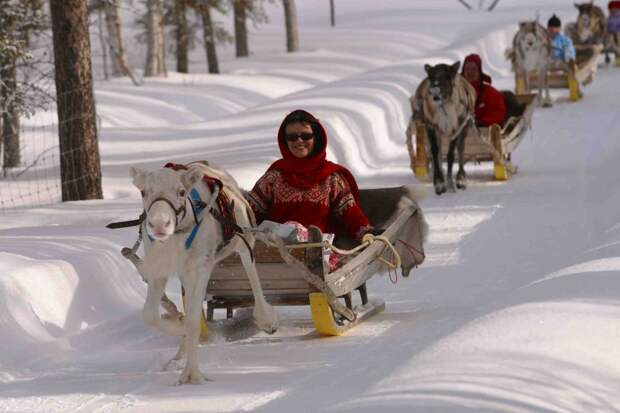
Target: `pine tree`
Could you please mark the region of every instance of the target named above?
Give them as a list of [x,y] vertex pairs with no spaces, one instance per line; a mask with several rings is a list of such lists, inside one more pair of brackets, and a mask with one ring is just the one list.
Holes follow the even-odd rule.
[[29,52],[31,37],[38,35],[49,26],[48,22],[43,12],[43,0],[0,0],[0,118],[2,125],[0,129],[0,139],[2,154],[2,164],[3,170],[21,165],[20,142],[20,117],[31,115],[36,109],[44,107],[49,99],[36,83],[29,80],[30,72],[34,71],[41,62],[33,57]]
[[216,28],[211,16],[212,1],[207,0],[198,0],[196,8],[202,20],[204,46],[207,59],[208,72],[214,74],[219,73],[219,65],[217,56],[216,45],[217,36],[216,35]]
[[172,9],[172,23],[174,27],[174,35],[176,42],[176,50],[177,72],[182,73],[189,73],[189,60],[190,38],[192,35],[188,24],[187,13],[187,9],[191,2],[187,0],[173,0]]
[[296,7],[295,0],[282,0],[284,8],[285,15],[286,37],[287,52],[295,52],[299,50],[299,39]]
[[59,128],[59,137],[62,190],[62,201],[93,199],[102,198],[100,161],[97,136],[95,103],[93,94],[90,43],[88,28],[89,23],[86,2],[82,0],[50,0],[54,50],[55,77]]
[[268,17],[263,6],[265,2],[272,2],[275,0],[231,0],[233,6],[234,28],[236,51],[237,57],[245,57],[249,56],[249,45],[248,38],[247,21],[250,20],[255,26],[268,21]]
[[233,0],[234,30],[235,35],[236,57],[245,57],[249,56],[247,25],[247,12],[249,7],[251,7],[251,1],[247,0]]

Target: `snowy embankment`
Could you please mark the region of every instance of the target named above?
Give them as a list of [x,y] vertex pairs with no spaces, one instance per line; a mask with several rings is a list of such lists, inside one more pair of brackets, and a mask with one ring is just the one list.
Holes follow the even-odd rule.
[[[170,387],[178,372],[160,372],[161,364],[174,353],[178,339],[165,337],[143,325],[140,310],[146,290],[135,272],[117,252],[135,240],[135,230],[104,230],[107,221],[136,217],[141,205],[126,173],[130,164],[156,168],[169,160],[182,162],[204,157],[226,167],[248,188],[277,155],[274,133],[285,112],[303,106],[319,116],[330,133],[330,158],[350,167],[363,187],[389,186],[415,182],[404,145],[404,131],[409,113],[407,97],[423,76],[422,64],[458,60],[473,50],[482,54],[488,71],[500,87],[511,88],[512,76],[502,56],[519,18],[532,17],[536,1],[502,1],[497,13],[468,13],[447,1],[419,7],[406,0],[385,0],[381,2],[342,1],[343,23],[336,31],[323,27],[318,5],[300,4],[300,16],[307,16],[303,52],[291,57],[275,51],[283,40],[277,22],[255,33],[258,49],[250,60],[224,62],[226,76],[176,75],[135,88],[125,81],[97,84],[98,114],[102,119],[101,146],[106,200],[66,204],[11,213],[0,217],[0,412],[114,412],[179,412],[296,411],[373,412],[380,411],[451,412],[620,412],[620,324],[620,255],[620,190],[616,170],[620,152],[616,103],[620,71],[603,67],[579,104],[558,103],[554,108],[536,110],[532,130],[512,157],[520,171],[509,183],[492,182],[490,165],[467,165],[471,183],[465,193],[429,196],[421,203],[432,227],[425,264],[394,286],[383,276],[371,281],[370,293],[386,299],[387,310],[339,339],[314,338],[305,308],[279,308],[284,327],[274,336],[240,336],[229,342],[219,335],[201,348],[201,368],[213,381],[204,386]],[[572,6],[550,0],[540,12],[543,17],[556,8],[564,19],[574,14]]]

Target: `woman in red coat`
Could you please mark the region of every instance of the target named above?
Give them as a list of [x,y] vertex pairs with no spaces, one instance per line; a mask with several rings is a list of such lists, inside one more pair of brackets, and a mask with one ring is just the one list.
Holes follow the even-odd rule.
[[359,205],[359,193],[357,185],[351,173],[344,167],[326,160],[327,134],[320,122],[311,114],[302,110],[296,110],[286,116],[278,131],[278,143],[282,158],[272,164],[248,194],[248,199],[256,215],[257,224],[266,219],[280,223],[291,221],[297,222],[306,227],[313,225],[328,233],[344,231],[354,239],[361,239],[362,235],[373,229]]
[[470,54],[465,58],[462,71],[462,74],[476,90],[477,94],[475,113],[477,124],[481,126],[488,126],[492,124],[502,124],[506,114],[506,108],[503,95],[491,85],[492,79],[482,71],[482,64],[480,56],[476,54]]

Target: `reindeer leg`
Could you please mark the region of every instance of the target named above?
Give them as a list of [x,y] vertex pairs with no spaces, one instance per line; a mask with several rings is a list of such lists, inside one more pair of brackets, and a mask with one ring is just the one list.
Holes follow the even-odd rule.
[[[528,72],[524,70],[522,70],[522,77],[524,81],[524,93],[530,93],[531,89],[531,86]],[[539,98],[540,100],[540,95]]]
[[605,64],[608,65],[610,64],[611,60],[609,55],[610,53],[609,54],[609,49],[606,48],[604,54],[605,52]]
[[440,195],[446,191],[446,186],[444,180],[441,163],[440,155],[440,149],[437,134],[433,128],[427,128],[427,135],[431,148],[431,152],[433,160],[433,182],[436,194]]
[[169,297],[164,293],[161,300],[161,305],[166,312],[162,317],[168,319],[177,319],[182,322],[184,316],[182,312],[179,311],[175,303],[171,301]]
[[203,384],[208,380],[200,371],[198,357],[198,347],[200,335],[200,328],[201,318],[203,311],[203,301],[209,278],[214,267],[214,259],[213,254],[209,254],[206,260],[199,260],[189,265],[186,272],[183,277],[186,290],[187,309],[184,321],[185,333],[185,349],[187,352],[187,362],[178,380],[177,384]]
[[[272,306],[266,301],[256,268],[249,251],[244,243],[239,243],[241,248],[237,250],[251,286],[254,297],[255,305],[253,313],[254,319],[258,327],[269,334],[275,333],[279,326],[279,322],[277,314]],[[250,246],[254,246],[254,239],[247,239]]]
[[164,364],[163,370],[167,371],[172,370],[178,370],[180,365],[180,361],[186,357],[185,340],[186,339],[182,338],[177,352],[174,357]]
[[609,65],[611,61],[610,56],[609,57],[611,50],[611,35],[608,33],[606,33],[603,38],[603,42],[605,58],[605,65]]
[[163,278],[163,279],[150,280],[147,285],[147,295],[143,311],[143,316],[145,324],[158,329],[164,333],[170,335],[184,335],[183,325],[179,319],[172,319],[162,318],[160,315],[159,308],[161,300],[164,294],[167,279]]
[[548,70],[544,69],[540,71],[539,76],[540,81],[539,84],[539,96],[542,96],[543,86],[545,94],[542,105],[544,107],[553,107],[553,102],[551,98],[549,89],[549,85]]
[[[143,310],[143,317],[145,324],[155,328],[164,333],[170,335],[175,335],[182,336],[184,333],[183,325],[180,318],[168,318],[160,316],[159,307],[161,300],[164,295],[167,279],[152,279],[147,285],[147,296]],[[169,370],[179,360],[183,358],[184,353],[180,348],[176,355],[169,361],[164,364],[163,370]]]
[[462,190],[466,189],[467,183],[466,174],[464,168],[464,156],[465,142],[469,128],[465,128],[461,134],[458,139],[458,147],[457,145],[458,153],[459,169],[457,173],[456,184],[457,188]]
[[456,139],[452,139],[449,144],[447,156],[447,190],[452,193],[456,192],[453,180],[452,173],[453,166],[454,160],[454,156],[456,143]]
[[[163,318],[172,319],[177,319],[181,322],[183,315],[178,309],[174,303],[169,299],[164,290],[161,299],[161,305],[167,311]],[[144,282],[148,284],[148,282],[145,277],[141,272],[142,264],[143,263],[142,259],[129,248],[126,247],[121,250],[121,254],[132,263],[140,274]]]

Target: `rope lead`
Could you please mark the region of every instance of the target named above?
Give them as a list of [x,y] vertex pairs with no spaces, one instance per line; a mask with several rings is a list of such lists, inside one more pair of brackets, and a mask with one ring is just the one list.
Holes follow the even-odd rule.
[[[382,262],[390,269],[396,269],[400,267],[402,262],[400,256],[388,238],[382,235],[375,235],[368,233],[363,236],[361,245],[349,250],[343,250],[332,245],[329,241],[325,240],[321,242],[307,243],[291,245],[287,245],[286,248],[290,250],[295,249],[303,249],[319,247],[333,251],[341,255],[352,255],[370,246],[375,242],[381,242],[384,244],[384,248],[376,259]],[[391,252],[393,257],[392,261],[386,260],[383,256],[386,249]]]

